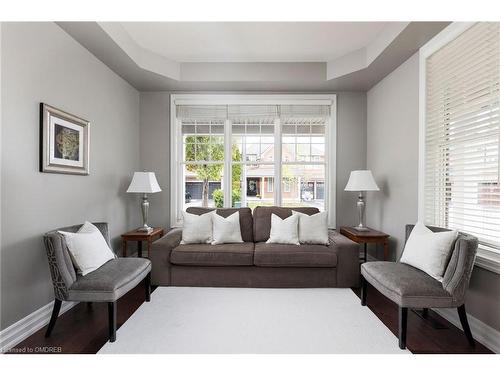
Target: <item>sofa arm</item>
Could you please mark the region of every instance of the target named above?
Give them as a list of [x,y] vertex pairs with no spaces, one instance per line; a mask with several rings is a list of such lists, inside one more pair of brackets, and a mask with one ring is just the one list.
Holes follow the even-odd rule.
[[151,248],[150,259],[152,263],[151,279],[152,285],[157,285],[166,286],[170,285],[170,266],[171,268],[170,259],[171,251],[180,244],[182,236],[182,228],[175,228],[170,230],[167,234],[160,239],[154,242],[153,243]]
[[329,246],[335,250],[337,257],[337,287],[358,287],[360,279],[359,252],[359,245],[334,230],[329,230]]

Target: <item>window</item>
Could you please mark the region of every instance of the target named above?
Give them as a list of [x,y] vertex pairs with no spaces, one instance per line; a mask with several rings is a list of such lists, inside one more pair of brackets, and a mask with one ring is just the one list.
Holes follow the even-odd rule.
[[272,177],[268,177],[267,180],[267,192],[272,193],[274,190],[274,178]]
[[182,137],[183,139],[182,178],[184,189],[184,199],[183,210],[191,206],[215,207],[220,199],[224,165],[224,120],[218,119],[209,119],[206,114],[204,119],[197,119],[193,113],[185,113],[184,117],[181,121]]
[[285,177],[283,179],[283,189],[285,193],[290,193],[292,188],[291,189],[292,183],[291,178]]
[[[265,205],[298,206],[310,206],[329,211],[329,226],[335,225],[333,189],[335,185],[334,179],[335,119],[335,95],[172,95],[171,104],[172,138],[171,142],[172,184],[171,190],[172,224],[179,224],[181,212],[191,206],[220,207],[253,207]],[[329,144],[334,152],[326,153]]]
[[[419,217],[429,224],[463,231],[479,238],[482,259],[500,259],[500,201],[499,159],[500,119],[500,23],[482,23],[471,24],[454,24],[448,31],[448,40],[437,48],[424,50],[421,59],[425,82],[425,104],[423,122],[423,135],[421,139],[422,165]],[[450,40],[449,32],[453,32],[457,35]]]

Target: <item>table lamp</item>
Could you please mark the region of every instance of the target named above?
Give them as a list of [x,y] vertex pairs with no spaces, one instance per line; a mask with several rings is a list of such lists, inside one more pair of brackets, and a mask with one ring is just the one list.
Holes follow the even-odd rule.
[[147,223],[148,219],[148,215],[149,205],[148,198],[147,194],[152,193],[160,192],[161,190],[156,178],[154,172],[134,172],[133,178],[127,190],[127,193],[139,193],[143,194],[142,199],[141,207],[143,219],[143,226],[137,230],[142,231],[149,232],[153,230]]
[[359,224],[353,228],[358,231],[367,231],[369,230],[364,224],[365,200],[364,202],[363,191],[378,191],[380,190],[376,183],[370,170],[354,170],[356,171],[351,171],[349,179],[344,191],[357,191],[359,192],[357,204],[358,214],[359,220]]

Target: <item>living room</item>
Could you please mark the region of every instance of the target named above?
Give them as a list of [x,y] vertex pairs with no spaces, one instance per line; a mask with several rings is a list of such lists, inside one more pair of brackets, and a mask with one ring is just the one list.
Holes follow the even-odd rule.
[[[134,18],[135,8],[114,14],[112,8],[89,7],[81,18],[63,6],[59,15],[50,8],[26,18],[22,9],[2,9],[0,26],[1,160],[1,303],[0,350],[7,354],[442,354],[442,366],[449,365],[446,354],[500,354],[500,219],[499,198],[500,24],[494,15],[423,8],[409,18],[408,13],[369,13],[374,6],[369,4],[360,20],[346,4],[345,18],[280,13],[280,5],[268,1],[269,17],[258,17],[252,8],[246,14],[209,12],[188,17],[189,4],[174,6],[178,18],[158,18],[152,10]],[[490,358],[482,366],[494,365],[497,356],[469,356],[460,358]]]

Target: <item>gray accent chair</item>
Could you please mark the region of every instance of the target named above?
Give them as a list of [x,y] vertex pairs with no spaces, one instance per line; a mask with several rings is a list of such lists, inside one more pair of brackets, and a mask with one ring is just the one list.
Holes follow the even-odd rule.
[[[150,302],[150,281],[151,263],[148,259],[138,258],[116,258],[109,261],[96,270],[84,276],[77,274],[72,262],[64,237],[57,231],[77,232],[82,225],[76,225],[68,227],[60,228],[44,234],[44,241],[54,288],[55,300],[52,315],[45,336],[49,337],[53,329],[61,308],[62,301],[88,302],[108,302],[109,340],[115,342],[117,325],[116,319],[117,311],[117,300],[144,280],[145,282],[146,301]],[[93,223],[101,232],[111,249],[107,223]]]
[[[428,308],[457,308],[461,323],[468,342],[471,346],[475,345],[468,322],[464,303],[473,267],[478,245],[477,238],[460,232],[454,244],[452,253],[444,275],[442,283],[436,280],[421,270],[400,262],[384,262],[380,261],[364,263],[361,267],[362,286],[361,293],[361,304],[365,307],[367,295],[366,291],[368,282],[381,293],[399,306],[399,348],[406,349],[406,332],[408,308],[413,309],[423,309],[423,316],[427,315]],[[415,225],[406,225],[406,242]],[[440,232],[449,230],[443,228],[428,226],[433,232]]]

